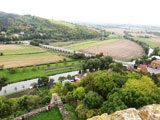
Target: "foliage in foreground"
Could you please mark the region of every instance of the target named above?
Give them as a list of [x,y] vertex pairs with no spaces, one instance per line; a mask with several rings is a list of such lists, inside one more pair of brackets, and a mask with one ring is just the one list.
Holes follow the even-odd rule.
[[118,110],[121,110],[129,108],[136,108],[138,109],[146,105],[151,104],[159,104],[160,102],[160,89],[149,76],[141,74],[134,72],[130,72],[124,71],[120,73],[109,71],[103,70],[105,71],[99,71],[91,73],[89,73],[81,80],[80,84],[65,83],[64,85],[61,83],[56,83],[56,85],[50,90],[50,94],[54,92],[54,93],[58,93],[61,97],[64,103],[74,106],[76,108],[75,110],[77,114],[78,119],[83,120],[84,120],[98,114],[106,113],[110,114]]

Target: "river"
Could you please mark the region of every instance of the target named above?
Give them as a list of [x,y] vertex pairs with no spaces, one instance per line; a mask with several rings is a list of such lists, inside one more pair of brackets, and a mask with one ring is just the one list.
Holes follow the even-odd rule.
[[[1,91],[0,92],[0,96],[6,95],[12,93],[26,89],[31,87],[31,84],[35,82],[37,83],[38,79],[39,78],[34,78],[36,79],[32,79],[24,81],[14,83],[6,85],[7,86],[2,87]],[[61,76],[67,77],[67,75],[71,75],[72,76],[78,74],[79,71],[72,71],[74,72],[69,72],[55,75],[49,76],[50,79],[54,79],[54,82],[58,82],[58,78]]]
[[149,47],[148,56],[149,57],[153,52],[155,50]]

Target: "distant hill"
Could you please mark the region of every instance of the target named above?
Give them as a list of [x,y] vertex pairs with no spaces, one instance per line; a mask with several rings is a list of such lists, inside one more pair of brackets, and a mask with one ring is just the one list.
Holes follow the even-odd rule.
[[13,40],[22,40],[31,39],[29,40],[36,39],[46,39],[65,40],[72,40],[94,38],[101,36],[102,35],[98,32],[81,25],[73,24],[65,22],[52,20],[47,19],[29,15],[25,15],[21,16],[22,15],[13,14],[2,12],[0,12],[0,41]]

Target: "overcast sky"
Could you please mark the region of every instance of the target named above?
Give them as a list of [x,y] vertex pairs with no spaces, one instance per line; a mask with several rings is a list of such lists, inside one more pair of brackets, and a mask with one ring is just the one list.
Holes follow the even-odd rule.
[[0,11],[4,11],[5,12],[21,14],[21,15],[25,14],[29,14],[52,19],[68,21],[78,21],[82,22],[101,23],[111,23],[142,24],[149,24],[160,25],[160,0],[1,0],[0,3]]

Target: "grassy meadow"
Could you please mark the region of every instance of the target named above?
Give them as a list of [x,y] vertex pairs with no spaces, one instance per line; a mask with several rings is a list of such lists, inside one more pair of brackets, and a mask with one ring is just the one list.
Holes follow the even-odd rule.
[[44,112],[39,114],[27,119],[28,120],[63,120],[62,115],[61,116],[60,112],[58,108],[53,108],[53,109],[47,112]]
[[56,46],[57,46],[73,50],[77,51],[80,50],[87,48],[96,46],[112,42],[120,40],[121,39],[114,39],[104,40],[100,40],[94,39],[96,40],[88,40],[76,42],[72,41],[68,42],[59,42],[51,43],[51,45]]
[[149,45],[151,48],[160,47],[160,37],[154,37],[146,38],[138,37],[134,37],[135,40],[138,40],[143,42]]
[[[1,70],[0,72],[0,76],[4,76],[8,77],[8,81],[7,79],[6,84],[20,81],[24,80],[38,77],[42,76],[46,76],[56,74],[67,72],[78,70],[80,70],[80,67],[77,67],[77,66],[82,64],[82,62],[78,61],[72,61],[74,62],[58,63],[54,64],[50,64],[50,66],[46,65],[32,66],[31,67],[17,68],[16,73],[10,73],[8,69]],[[73,68],[68,68],[66,67],[69,66],[76,66]],[[47,73],[47,69],[54,69],[52,70],[48,72]],[[66,68],[67,69],[61,69],[62,67]],[[33,70],[33,68],[35,69],[37,70]],[[56,68],[60,68],[59,70]],[[55,69],[57,70],[54,70]]]
[[[27,119],[28,120],[63,120],[63,119],[60,113],[58,108],[53,108],[53,109],[47,112],[41,113],[32,117]],[[66,110],[66,112],[67,110],[69,114],[69,118],[71,118],[73,120],[77,120],[76,111],[75,113],[75,108],[67,104],[64,104],[64,106]]]
[[0,45],[0,52],[4,53],[3,54],[3,56],[0,56],[0,65],[4,65],[4,68],[8,68],[17,67],[33,65],[49,63],[56,62],[65,58],[65,59],[70,60],[70,59],[63,56],[58,52],[54,51],[49,51],[49,50],[38,47],[33,46],[21,45],[15,45],[11,44],[13,45]]

